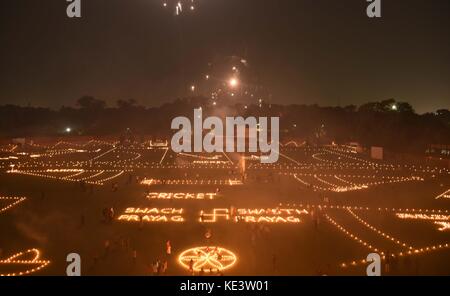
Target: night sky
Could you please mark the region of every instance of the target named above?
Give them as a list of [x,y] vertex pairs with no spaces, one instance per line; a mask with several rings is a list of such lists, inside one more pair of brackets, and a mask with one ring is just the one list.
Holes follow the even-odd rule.
[[204,74],[208,62],[235,55],[244,57],[249,63],[249,70],[273,95],[273,102],[287,104],[349,105],[390,98],[411,103],[419,113],[450,107],[450,0],[382,0],[382,19],[369,19],[365,13],[367,2],[363,0],[198,0],[195,11],[176,17],[171,8],[163,9],[161,0],[82,0],[82,19],[69,19],[66,15],[67,2],[63,0],[1,0],[0,5],[0,104],[17,104],[58,108],[63,105],[70,106],[82,95],[92,95],[113,105],[116,100],[133,98],[143,105],[156,106],[188,93],[189,85]]

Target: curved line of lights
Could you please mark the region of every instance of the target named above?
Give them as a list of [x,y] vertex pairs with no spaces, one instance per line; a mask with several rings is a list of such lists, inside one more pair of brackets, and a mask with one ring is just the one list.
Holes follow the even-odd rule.
[[[9,273],[0,273],[0,276],[18,276],[30,274],[38,271],[50,264],[50,260],[39,260],[40,256],[40,251],[34,248],[33,249],[29,249],[25,251],[17,253],[3,260],[0,260],[0,265],[39,265],[33,268],[22,271]],[[17,259],[28,254],[34,254],[33,259],[29,260],[19,260]]]

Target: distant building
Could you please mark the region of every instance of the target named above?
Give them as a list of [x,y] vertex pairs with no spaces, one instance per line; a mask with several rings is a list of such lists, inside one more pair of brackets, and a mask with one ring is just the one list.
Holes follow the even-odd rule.
[[149,146],[152,147],[168,147],[168,141],[166,140],[162,140],[158,139],[154,141],[150,140],[149,142]]
[[426,149],[425,154],[429,157],[435,158],[450,159],[450,145],[442,145],[434,144],[436,145],[431,145]]
[[348,152],[355,153],[362,153],[364,151],[363,147],[360,143],[356,142],[350,142],[343,145],[341,146],[346,147],[344,148],[348,149]]

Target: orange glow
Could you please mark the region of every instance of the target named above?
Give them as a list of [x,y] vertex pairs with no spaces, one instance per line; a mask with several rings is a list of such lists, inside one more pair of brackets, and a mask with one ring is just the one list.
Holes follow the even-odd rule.
[[201,271],[203,269],[204,272],[218,271],[222,271],[231,268],[237,262],[237,258],[235,254],[229,250],[221,247],[208,247],[205,246],[201,247],[197,247],[186,250],[179,255],[178,260],[181,266],[189,270],[197,272]]

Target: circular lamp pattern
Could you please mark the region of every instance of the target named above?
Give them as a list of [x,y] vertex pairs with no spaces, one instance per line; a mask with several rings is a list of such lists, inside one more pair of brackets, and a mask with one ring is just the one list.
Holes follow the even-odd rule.
[[222,271],[230,268],[236,263],[237,259],[236,255],[229,250],[221,247],[213,246],[203,246],[201,247],[197,247],[191,248],[186,250],[180,254],[178,259],[180,264],[185,268],[195,272],[203,271],[208,272]]

